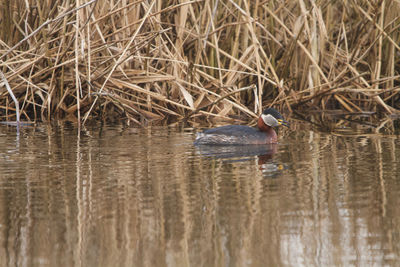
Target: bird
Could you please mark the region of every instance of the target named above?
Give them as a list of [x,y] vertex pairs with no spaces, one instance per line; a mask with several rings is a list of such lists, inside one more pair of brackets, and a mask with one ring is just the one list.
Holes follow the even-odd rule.
[[278,143],[277,135],[273,127],[281,126],[281,125],[289,127],[289,123],[283,119],[283,116],[274,108],[266,108],[259,117],[257,123],[257,128],[243,125],[229,125],[208,129],[198,133],[194,143],[196,145],[254,145],[271,144]]

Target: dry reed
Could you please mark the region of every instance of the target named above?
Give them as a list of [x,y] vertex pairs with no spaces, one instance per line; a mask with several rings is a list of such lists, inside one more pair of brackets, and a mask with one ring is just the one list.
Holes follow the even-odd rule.
[[[207,118],[239,118],[245,121],[255,116],[266,106],[279,106],[283,109],[344,110],[348,112],[363,112],[372,111],[394,113],[399,110],[400,30],[400,3],[393,1],[294,1],[217,1],[156,1],[54,0],[44,1],[22,0],[0,0],[0,67],[21,105],[21,114],[24,119],[31,121],[65,118],[77,122],[85,122],[89,119],[114,119],[123,118],[139,124],[149,121],[169,122],[182,120],[197,121]],[[15,105],[5,87],[0,86],[0,114],[5,121],[15,119]]]

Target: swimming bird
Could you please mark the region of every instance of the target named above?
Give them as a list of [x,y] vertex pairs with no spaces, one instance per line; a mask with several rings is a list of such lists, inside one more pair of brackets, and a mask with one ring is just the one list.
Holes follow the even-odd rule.
[[241,125],[229,125],[208,129],[202,132],[198,133],[194,143],[197,145],[236,145],[259,144],[270,144],[277,143],[277,134],[273,128],[282,125],[289,127],[288,122],[284,120],[282,115],[274,108],[266,108],[260,116],[257,122],[257,128]]

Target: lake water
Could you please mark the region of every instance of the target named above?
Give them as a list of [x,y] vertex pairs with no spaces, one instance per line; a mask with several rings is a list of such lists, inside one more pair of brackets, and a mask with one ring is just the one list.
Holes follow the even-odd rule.
[[67,125],[55,127],[41,125],[34,127],[25,127],[18,136],[13,127],[0,126],[0,266],[352,266],[400,266],[400,142],[396,135],[359,134],[348,132],[329,134],[294,125],[291,130],[279,131],[279,145],[260,147],[194,147],[195,132],[191,129],[158,127],[138,128],[125,128],[121,126],[89,127],[79,132],[76,128]]

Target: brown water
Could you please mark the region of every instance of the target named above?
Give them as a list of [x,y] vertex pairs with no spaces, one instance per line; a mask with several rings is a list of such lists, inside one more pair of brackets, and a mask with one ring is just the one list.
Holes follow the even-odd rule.
[[394,136],[365,135],[353,136],[341,136],[302,130],[280,132],[280,145],[260,148],[218,148],[193,146],[194,131],[171,128],[125,129],[121,126],[88,129],[80,132],[74,127],[25,127],[18,137],[12,127],[0,126],[0,266],[350,266],[400,266],[400,141]]

